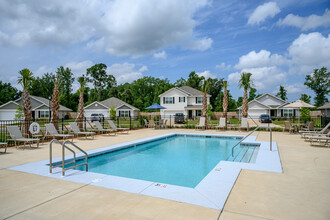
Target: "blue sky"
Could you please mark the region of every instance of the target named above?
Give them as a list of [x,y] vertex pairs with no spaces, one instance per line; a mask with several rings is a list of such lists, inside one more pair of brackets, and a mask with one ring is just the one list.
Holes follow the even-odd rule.
[[[303,85],[306,74],[310,74],[314,68],[325,66],[330,70],[330,4],[327,0],[310,1],[304,0],[256,1],[160,0],[156,1],[146,0],[85,1],[1,0],[0,8],[0,80],[11,83],[20,88],[16,83],[19,69],[28,68],[38,77],[47,72],[55,72],[57,67],[62,65],[71,68],[76,77],[85,73],[87,68],[97,63],[105,63],[108,67],[108,73],[114,75],[119,83],[130,82],[144,76],[167,78],[173,83],[181,77],[187,78],[190,72],[194,71],[206,77],[224,78],[229,81],[229,87],[234,97],[241,96],[242,92],[237,85],[240,72],[249,70],[253,75],[254,86],[262,93],[276,93],[280,85],[284,85],[288,92],[289,100],[293,101],[299,98],[301,93],[313,94],[314,93]],[[75,82],[74,89],[78,88]]]

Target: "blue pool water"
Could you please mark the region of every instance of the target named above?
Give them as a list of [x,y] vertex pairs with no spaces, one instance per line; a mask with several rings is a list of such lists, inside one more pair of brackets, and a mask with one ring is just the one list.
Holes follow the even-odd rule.
[[[88,159],[89,172],[92,172],[155,182],[182,186],[194,188],[221,160],[243,162],[253,162],[256,156],[258,150],[258,146],[239,146],[235,148],[234,158],[231,155],[231,149],[240,139],[199,136],[188,136],[176,135],[174,136],[165,138],[120,150],[107,153],[92,157]],[[77,169],[84,170],[84,166]]]

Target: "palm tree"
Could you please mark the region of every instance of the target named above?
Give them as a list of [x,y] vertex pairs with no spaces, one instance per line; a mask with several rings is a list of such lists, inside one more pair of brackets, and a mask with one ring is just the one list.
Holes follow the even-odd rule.
[[247,118],[248,106],[248,90],[250,90],[253,84],[252,80],[251,79],[252,73],[241,72],[241,79],[239,81],[239,86],[240,88],[244,88],[243,104],[242,107],[242,116],[243,118]]
[[78,121],[78,125],[80,129],[83,129],[83,122],[82,124],[84,117],[84,98],[83,100],[84,91],[86,83],[85,77],[83,74],[83,76],[78,78],[78,81],[80,85],[79,93],[80,92],[78,108],[78,118],[77,116]]
[[29,130],[30,123],[32,119],[32,108],[31,104],[30,97],[28,90],[29,87],[33,78],[33,73],[28,69],[26,68],[20,71],[19,72],[20,76],[18,79],[18,83],[23,87],[22,100],[22,105],[24,114],[25,122],[25,134],[28,134]]
[[56,79],[54,81],[54,87],[51,104],[52,114],[52,122],[56,128],[57,130],[58,128],[58,124],[59,116],[58,114],[60,106],[59,101],[59,93],[60,81],[61,81],[59,73],[56,74]]
[[206,130],[208,125],[207,124],[208,119],[207,121],[207,106],[208,108],[207,103],[207,82],[208,81],[204,80],[203,90],[204,94],[203,103],[203,110],[202,114],[204,118],[205,116],[205,128]]
[[223,105],[223,115],[225,118],[225,129],[227,129],[227,118],[228,102],[228,98],[227,85],[228,85],[227,81],[224,81],[223,84],[224,90]]

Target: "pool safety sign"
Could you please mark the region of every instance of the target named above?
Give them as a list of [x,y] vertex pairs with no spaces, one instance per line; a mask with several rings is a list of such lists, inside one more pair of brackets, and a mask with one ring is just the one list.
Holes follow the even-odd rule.
[[31,133],[31,134],[35,134],[35,135],[39,133],[40,129],[40,125],[38,123],[34,122],[30,125],[29,130]]

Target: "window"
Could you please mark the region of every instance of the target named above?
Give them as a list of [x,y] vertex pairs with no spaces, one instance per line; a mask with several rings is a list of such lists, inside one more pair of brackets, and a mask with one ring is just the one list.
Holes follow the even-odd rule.
[[203,97],[196,97],[196,104],[202,104],[203,102]]
[[119,116],[122,117],[129,117],[130,115],[130,111],[128,110],[119,110]]
[[163,103],[166,104],[174,104],[175,102],[175,97],[163,97]]
[[185,97],[179,97],[179,102],[185,102]]
[[45,111],[39,111],[39,118],[48,118],[49,116],[49,111],[47,110]]
[[283,116],[286,117],[292,117],[293,115],[293,109],[283,109]]
[[196,110],[196,117],[198,117],[202,115],[202,110]]

